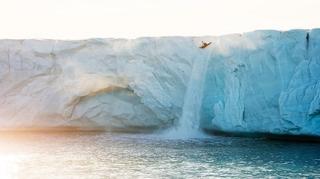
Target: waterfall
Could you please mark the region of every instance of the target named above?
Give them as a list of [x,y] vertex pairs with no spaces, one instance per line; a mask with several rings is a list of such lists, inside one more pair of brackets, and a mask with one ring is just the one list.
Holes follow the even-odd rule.
[[211,53],[207,50],[203,49],[199,49],[198,56],[193,59],[192,71],[190,77],[184,99],[184,102],[182,110],[182,114],[179,120],[179,122],[175,129],[171,130],[166,136],[175,137],[173,138],[198,137],[204,135],[199,131],[200,115],[201,108],[203,96],[205,77],[207,70],[208,63],[210,59]]
[[200,55],[192,61],[193,63],[191,75],[188,84],[184,99],[184,103],[183,105],[181,119],[180,117],[177,130],[183,133],[188,134],[193,131],[198,132],[200,120],[200,114],[203,96],[205,77],[207,70],[208,62],[210,58],[211,54],[208,50],[201,49]]

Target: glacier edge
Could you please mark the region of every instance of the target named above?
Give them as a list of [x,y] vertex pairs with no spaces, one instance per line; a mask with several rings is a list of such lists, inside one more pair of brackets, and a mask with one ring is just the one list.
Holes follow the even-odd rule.
[[127,39],[93,39],[74,41],[48,40],[0,40],[0,128],[5,129],[73,127],[83,129],[100,128],[114,130],[119,129],[166,128],[176,124],[181,115],[184,99],[192,68],[192,61],[199,56],[197,47],[202,40],[214,42],[206,50],[211,52],[205,77],[204,91],[202,103],[200,127],[207,130],[217,130],[227,132],[265,133],[291,135],[305,135],[320,136],[320,28],[311,30],[293,30],[284,32],[268,30],[214,37],[172,37]]

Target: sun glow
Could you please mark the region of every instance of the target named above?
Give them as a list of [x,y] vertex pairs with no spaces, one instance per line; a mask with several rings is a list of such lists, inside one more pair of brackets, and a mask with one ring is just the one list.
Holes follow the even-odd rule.
[[78,39],[96,37],[116,37],[133,38],[143,36],[165,36],[180,35],[184,36],[215,35],[248,31],[259,29],[268,29],[285,30],[295,28],[311,28],[320,27],[319,14],[320,1],[316,0],[240,0],[168,0],[62,0],[30,0],[26,1],[14,0],[0,0],[0,19],[1,25],[0,34],[0,38],[47,38],[70,39]]

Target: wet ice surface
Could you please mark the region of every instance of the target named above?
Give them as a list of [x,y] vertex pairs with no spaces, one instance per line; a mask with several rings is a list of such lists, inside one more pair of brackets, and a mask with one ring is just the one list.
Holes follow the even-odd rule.
[[320,144],[314,143],[300,143],[273,141],[269,141],[261,139],[225,137],[218,137],[212,136],[208,138],[194,139],[168,139],[152,134],[84,133],[3,133],[0,136],[0,178],[125,178],[158,178],[179,177],[183,178],[212,177],[232,177],[236,178],[243,177],[300,177],[307,176],[320,177]]

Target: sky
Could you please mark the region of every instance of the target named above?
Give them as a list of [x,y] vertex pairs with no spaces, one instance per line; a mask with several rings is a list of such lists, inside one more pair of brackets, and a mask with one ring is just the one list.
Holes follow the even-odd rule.
[[258,29],[267,29],[284,30],[300,28],[306,29],[313,28],[320,28],[320,0],[0,0],[0,39],[17,39],[34,38],[41,39],[45,38],[54,39],[70,39],[103,38],[111,37],[118,38],[134,38],[144,36],[192,36],[217,35],[246,32]]

